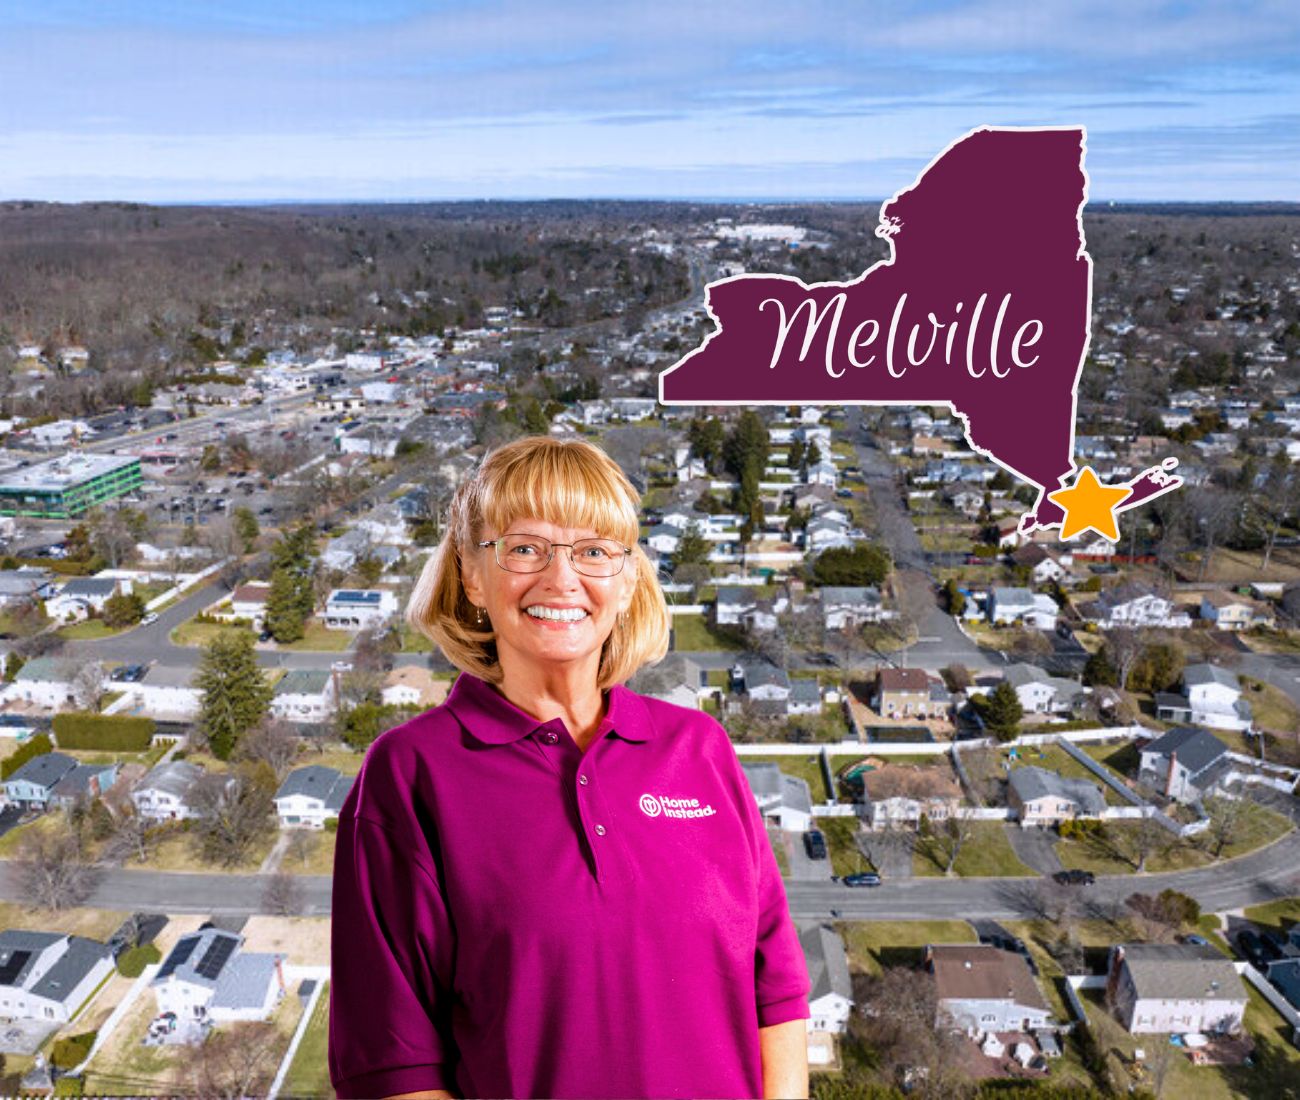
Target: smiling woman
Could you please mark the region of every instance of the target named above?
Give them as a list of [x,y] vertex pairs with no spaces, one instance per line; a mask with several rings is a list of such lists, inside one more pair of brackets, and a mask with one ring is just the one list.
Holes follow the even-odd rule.
[[631,693],[622,682],[667,650],[668,612],[649,561],[637,543],[639,497],[616,463],[590,443],[538,437],[517,441],[492,453],[453,499],[446,535],[413,593],[407,616],[463,671],[444,704],[376,740],[340,814],[335,870],[329,1063],[338,1096],[806,1096],[807,971],[763,822],[726,732],[708,715]]

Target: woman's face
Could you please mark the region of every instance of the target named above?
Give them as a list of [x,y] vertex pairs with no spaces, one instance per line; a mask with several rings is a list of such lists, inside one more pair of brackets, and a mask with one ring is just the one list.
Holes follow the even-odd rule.
[[[589,660],[594,681],[603,645],[614,628],[618,616],[630,606],[635,584],[634,564],[625,561],[622,571],[613,577],[592,577],[574,570],[568,548],[556,547],[549,565],[537,573],[510,572],[497,564],[494,547],[471,547],[461,569],[466,593],[474,604],[485,609],[490,620],[502,669],[507,672],[531,665],[555,665]],[[517,534],[537,535],[554,543],[572,544],[582,539],[609,538],[608,533],[584,528],[560,527],[541,520],[526,518],[511,522],[503,531],[484,529],[479,541]]]

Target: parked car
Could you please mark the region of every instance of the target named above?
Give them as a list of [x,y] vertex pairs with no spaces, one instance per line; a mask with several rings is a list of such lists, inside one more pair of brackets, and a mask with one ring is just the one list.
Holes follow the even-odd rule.
[[1286,957],[1286,942],[1283,938],[1272,932],[1263,932],[1260,937],[1264,958],[1269,961],[1277,960]]
[[808,857],[814,860],[821,860],[826,859],[828,854],[824,834],[818,830],[814,829],[804,833],[803,841]]
[[1190,934],[1183,937],[1183,943],[1198,946],[1210,946],[1209,940],[1202,936],[1195,934]]
[[979,934],[979,943],[1018,954],[1024,958],[1032,973],[1037,977],[1038,971],[1036,963],[1024,942],[1019,938],[1008,934],[994,933]]
[[1095,873],[1080,869],[1068,869],[1057,872],[1052,876],[1055,882],[1065,885],[1093,885],[1095,881]]
[[143,616],[141,620],[141,625],[147,626],[157,621],[159,616],[156,612],[150,612]]
[[873,873],[859,873],[846,876],[841,880],[846,887],[870,887],[879,886],[882,880],[879,874]]

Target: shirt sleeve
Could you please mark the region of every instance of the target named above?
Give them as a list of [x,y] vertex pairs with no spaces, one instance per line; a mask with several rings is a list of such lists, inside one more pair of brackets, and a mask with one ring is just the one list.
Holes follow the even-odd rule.
[[331,938],[331,978],[328,1059],[330,1079],[339,1098],[378,1097],[429,1089],[455,1089],[455,1049],[450,1037],[450,981],[453,933],[436,875],[414,846],[390,826],[349,813],[346,806],[339,820],[334,867]]

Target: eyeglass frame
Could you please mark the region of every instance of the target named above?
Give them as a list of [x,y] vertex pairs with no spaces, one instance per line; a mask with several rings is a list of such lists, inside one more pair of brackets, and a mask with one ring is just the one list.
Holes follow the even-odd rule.
[[[543,537],[523,532],[501,535],[496,539],[479,541],[475,544],[480,548],[494,547],[494,560],[501,570],[518,574],[543,573],[553,563],[557,546],[569,549],[569,563],[574,570],[581,575],[601,579],[617,576],[623,573],[628,557],[633,553],[633,548],[623,545],[617,540],[597,536],[587,539],[580,539],[577,543],[569,544],[554,542]],[[549,544],[550,550],[546,562],[538,569],[524,571],[511,569],[501,562],[496,549],[502,541],[511,537],[521,537],[534,539]],[[619,560],[619,568],[616,572],[608,574],[594,574],[586,572],[577,565],[573,553],[577,544],[583,542],[607,542],[619,546],[623,551],[624,557]]]

